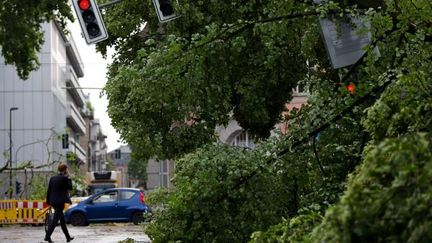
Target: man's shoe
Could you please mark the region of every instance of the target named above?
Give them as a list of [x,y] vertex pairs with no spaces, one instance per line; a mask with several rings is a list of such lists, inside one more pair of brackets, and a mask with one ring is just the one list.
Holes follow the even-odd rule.
[[44,241],[46,241],[50,243],[54,243],[52,240],[46,237],[45,236]]
[[73,240],[74,240],[75,237],[69,237],[71,238],[67,239],[67,242],[69,242]]

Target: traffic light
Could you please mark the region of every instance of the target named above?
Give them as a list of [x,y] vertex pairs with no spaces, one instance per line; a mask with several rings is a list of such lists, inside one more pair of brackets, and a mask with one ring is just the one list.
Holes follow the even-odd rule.
[[108,35],[104,23],[102,16],[100,12],[97,4],[95,0],[72,0],[76,14],[86,41],[88,45],[94,43],[104,40],[108,38]]
[[69,135],[67,134],[63,134],[62,137],[62,148],[64,149],[68,149],[69,147]]
[[15,189],[16,195],[17,195],[21,193],[21,183],[18,181],[16,181],[16,185],[15,183],[16,187]]
[[177,18],[176,13],[175,15],[174,7],[171,0],[153,0],[154,5],[160,22],[166,22],[174,19]]

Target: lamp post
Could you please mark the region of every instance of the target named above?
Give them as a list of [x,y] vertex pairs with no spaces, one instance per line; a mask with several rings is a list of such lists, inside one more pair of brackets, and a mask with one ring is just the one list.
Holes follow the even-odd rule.
[[9,187],[10,185],[9,192],[9,197],[11,200],[13,192],[12,181],[12,111],[17,110],[19,109],[16,107],[11,107],[9,111],[10,119],[10,128],[9,135],[10,139],[9,156],[10,174],[10,182]]

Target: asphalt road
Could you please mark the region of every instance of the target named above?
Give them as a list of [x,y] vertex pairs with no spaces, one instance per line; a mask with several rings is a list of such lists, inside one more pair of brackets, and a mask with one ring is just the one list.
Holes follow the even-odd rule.
[[[130,223],[110,223],[106,224],[91,224],[85,227],[75,227],[71,225],[67,226],[71,235],[76,238],[71,243],[115,243],[129,238],[133,239],[138,243],[147,243],[151,242],[148,236],[143,231],[141,226],[137,226]],[[34,243],[44,242],[45,231],[43,226],[31,226],[9,225],[4,225],[0,227],[0,243]],[[60,226],[57,226],[51,238],[55,242],[66,242],[66,240]]]

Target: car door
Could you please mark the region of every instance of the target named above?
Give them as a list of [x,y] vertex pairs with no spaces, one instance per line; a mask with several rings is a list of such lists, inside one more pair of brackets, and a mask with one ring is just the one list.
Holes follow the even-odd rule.
[[130,208],[135,204],[134,201],[136,194],[136,192],[135,191],[127,190],[121,190],[119,196],[119,202],[118,206],[119,212],[119,217],[125,220],[129,220],[131,219],[132,211],[134,211]]
[[98,195],[94,197],[91,201],[87,206],[87,216],[89,220],[94,221],[116,220],[120,217],[118,207],[118,190],[109,190]]

